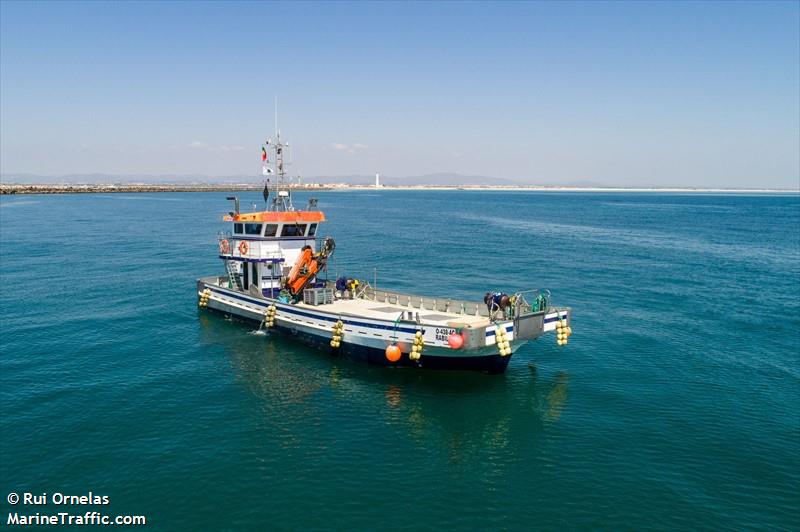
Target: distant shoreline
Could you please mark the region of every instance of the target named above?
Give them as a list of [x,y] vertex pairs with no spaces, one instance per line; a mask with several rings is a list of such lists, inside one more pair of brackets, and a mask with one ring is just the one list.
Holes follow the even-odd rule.
[[331,187],[330,190],[391,190],[450,190],[473,191],[523,191],[528,192],[532,191],[549,192],[685,192],[708,193],[769,193],[800,194],[800,189],[758,189],[736,188],[713,188],[645,187],[596,187],[564,186],[539,186],[531,185],[511,186],[505,185],[445,186],[432,185],[428,186],[382,186],[377,189],[373,186],[361,186]]
[[[423,190],[450,191],[457,190],[461,191],[550,192],[635,192],[688,193],[761,193],[800,194],[800,189],[764,189],[730,188],[643,187],[589,187],[518,185],[520,186],[498,185],[390,185],[377,187],[369,185],[331,184],[332,185],[310,184],[311,185],[289,186],[290,190],[311,192],[320,191],[404,191]],[[246,184],[192,184],[188,185],[166,184],[0,184],[0,195],[27,194],[68,194],[91,193],[148,193],[171,192],[212,192],[261,191],[264,185]]]
[[[164,184],[20,184],[0,184],[0,195],[21,194],[69,194],[92,193],[152,193],[175,192],[221,192],[244,191],[259,191],[263,190],[263,185],[237,184],[180,185]],[[294,190],[325,191],[332,187],[320,186],[299,187],[288,187]]]

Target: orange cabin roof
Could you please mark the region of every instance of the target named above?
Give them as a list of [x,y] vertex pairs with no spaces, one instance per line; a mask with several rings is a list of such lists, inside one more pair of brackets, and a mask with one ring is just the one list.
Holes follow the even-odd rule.
[[319,211],[260,211],[262,212],[244,213],[240,213],[233,216],[227,215],[223,217],[223,221],[248,222],[264,222],[287,223],[316,222],[321,222],[325,221],[325,217],[323,213]]

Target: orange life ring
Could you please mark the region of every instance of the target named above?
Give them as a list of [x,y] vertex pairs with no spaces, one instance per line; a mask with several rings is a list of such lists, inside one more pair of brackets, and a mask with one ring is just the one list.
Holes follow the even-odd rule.
[[222,239],[219,244],[220,253],[225,254],[229,254],[230,252],[230,244],[228,240],[226,239]]
[[249,247],[246,241],[241,241],[238,246],[238,249],[241,255],[247,255],[249,248]]

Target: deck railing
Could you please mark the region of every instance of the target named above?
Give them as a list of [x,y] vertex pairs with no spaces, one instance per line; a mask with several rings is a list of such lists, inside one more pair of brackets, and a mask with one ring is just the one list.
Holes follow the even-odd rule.
[[[219,251],[219,255],[225,258],[236,259],[280,259],[284,257],[280,250],[273,250],[265,249],[264,242],[242,239],[238,239],[235,237],[218,238]],[[243,254],[239,248],[240,242],[247,242],[247,252]],[[222,247],[223,240],[227,241],[228,252],[224,253]]]
[[447,298],[433,298],[410,295],[392,291],[376,289],[365,283],[365,288],[360,292],[362,298],[377,302],[397,305],[404,307],[435,312],[445,312],[473,316],[491,317],[489,311],[485,303]]
[[[367,282],[362,282],[364,288],[359,291],[359,297],[381,303],[394,304],[405,307],[434,312],[447,312],[465,315],[492,318],[492,313],[484,302],[479,302],[447,298],[431,298],[404,294],[397,292],[372,288]],[[549,290],[527,290],[515,293],[514,316],[544,310],[549,306]],[[545,302],[544,307],[542,305],[543,297]]]

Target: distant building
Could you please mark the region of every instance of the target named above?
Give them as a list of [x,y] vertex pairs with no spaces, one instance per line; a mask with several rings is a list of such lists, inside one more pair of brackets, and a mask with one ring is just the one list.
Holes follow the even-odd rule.
[[380,183],[380,174],[378,173],[376,173],[375,178],[375,187],[378,188],[381,186]]

